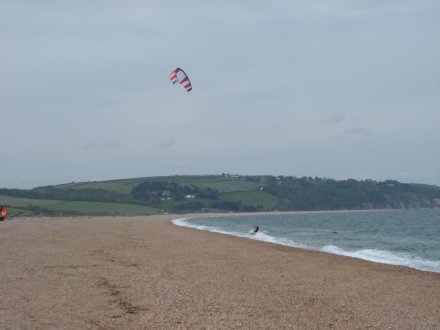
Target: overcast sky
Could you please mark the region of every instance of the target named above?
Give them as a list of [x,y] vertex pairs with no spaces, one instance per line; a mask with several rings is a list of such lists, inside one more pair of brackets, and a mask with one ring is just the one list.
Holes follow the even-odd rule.
[[[440,185],[440,2],[436,0],[318,0],[314,1],[278,0],[198,0],[173,1],[161,0],[84,0],[66,1],[0,0],[0,143],[2,150],[0,169],[0,187],[24,188],[69,182],[180,174],[261,174],[384,180],[388,179]],[[179,85],[171,85],[167,75],[176,67],[182,67],[190,77],[194,89],[188,93]]]

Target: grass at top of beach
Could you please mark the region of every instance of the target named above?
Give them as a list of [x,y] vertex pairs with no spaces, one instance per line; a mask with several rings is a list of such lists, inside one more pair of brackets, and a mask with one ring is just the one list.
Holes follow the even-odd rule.
[[0,196],[0,203],[8,207],[11,215],[17,216],[38,215],[39,213],[53,215],[148,215],[161,213],[159,209],[146,206],[132,204],[78,201],[44,200],[5,196]]

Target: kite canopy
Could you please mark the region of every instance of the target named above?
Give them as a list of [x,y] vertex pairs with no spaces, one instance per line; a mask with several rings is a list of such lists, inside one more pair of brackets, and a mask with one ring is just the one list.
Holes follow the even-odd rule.
[[178,82],[184,87],[187,91],[188,92],[192,90],[192,86],[188,76],[187,75],[181,68],[177,68],[171,72],[169,76],[169,78],[172,82],[174,84]]

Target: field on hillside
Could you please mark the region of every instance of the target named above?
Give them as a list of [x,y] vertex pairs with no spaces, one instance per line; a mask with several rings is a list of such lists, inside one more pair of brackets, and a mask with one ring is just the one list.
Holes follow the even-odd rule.
[[[57,198],[37,198],[0,195],[0,204],[7,206],[15,216],[47,214],[45,215],[132,215],[155,214],[166,212],[171,210],[176,212],[183,211],[193,208],[196,203],[199,210],[209,208],[212,201],[206,199],[190,200],[175,200],[171,198],[164,200],[159,203],[153,203],[149,205],[145,202],[132,200],[131,195],[132,189],[143,182],[161,182],[174,183],[180,186],[193,186],[202,190],[211,189],[219,192],[218,202],[225,202],[238,203],[242,200],[251,205],[261,205],[269,208],[276,204],[275,198],[259,191],[260,186],[258,182],[249,181],[236,177],[214,176],[171,176],[161,177],[136,178],[94,182],[74,182],[53,186],[34,188],[35,194],[29,193],[30,196],[37,196],[37,192],[44,195],[57,196]],[[94,200],[99,197],[89,195],[99,190],[101,194],[112,193],[116,194],[115,200],[110,201]],[[120,195],[130,202],[117,201]],[[83,200],[88,198],[92,200]]]
[[241,179],[232,177],[210,176],[172,176],[168,177],[162,177],[140,178],[94,182],[90,182],[72,183],[56,186],[56,188],[63,189],[72,189],[76,190],[89,189],[101,189],[124,194],[130,194],[131,190],[138,184],[148,181],[165,181],[185,185],[193,185],[202,189],[207,188],[215,189],[222,193],[255,190],[259,189],[261,183],[248,181]]
[[110,203],[98,202],[76,201],[50,200],[44,200],[4,196],[0,196],[0,204],[7,206],[11,216],[25,216],[48,215],[52,215],[56,216],[61,215],[109,215],[148,215],[162,213],[159,209],[146,206],[121,203]]

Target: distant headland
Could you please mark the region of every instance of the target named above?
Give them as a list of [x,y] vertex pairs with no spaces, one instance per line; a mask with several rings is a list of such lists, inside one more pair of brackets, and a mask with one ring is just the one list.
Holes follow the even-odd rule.
[[344,210],[381,209],[440,208],[440,187],[434,185],[403,183],[393,180],[382,181],[349,179],[345,180],[337,180],[328,178],[260,175],[240,175],[222,174],[220,175],[184,175],[122,179],[105,181],[73,182],[59,185],[43,186],[30,189],[0,189],[0,204],[8,207],[12,216],[67,215],[141,215],[167,213],[232,212]]

